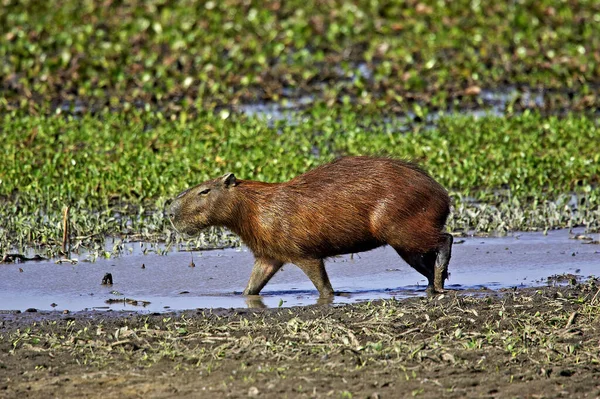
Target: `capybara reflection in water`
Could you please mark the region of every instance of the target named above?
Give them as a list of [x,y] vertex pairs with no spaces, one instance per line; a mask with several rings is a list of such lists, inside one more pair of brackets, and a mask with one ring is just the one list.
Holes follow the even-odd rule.
[[368,157],[344,157],[316,168],[283,183],[269,183],[238,179],[231,173],[195,186],[179,194],[169,206],[169,216],[175,228],[182,233],[194,234],[209,226],[223,226],[238,235],[254,254],[255,262],[248,285],[244,291],[246,295],[258,294],[276,272],[286,263],[292,263],[301,268],[314,284],[323,298],[334,294],[324,266],[324,259],[332,256],[366,251],[385,245],[391,245],[407,263],[427,278],[429,292],[442,292],[451,254],[452,236],[444,232],[444,226],[449,213],[450,199],[445,189],[415,164],[390,158]]

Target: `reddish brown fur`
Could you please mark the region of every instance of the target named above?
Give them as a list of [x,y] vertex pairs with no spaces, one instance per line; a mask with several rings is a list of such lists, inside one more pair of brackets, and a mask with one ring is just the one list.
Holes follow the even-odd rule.
[[[412,163],[386,158],[360,157],[346,157],[321,166],[284,183],[268,183],[235,179],[232,174],[206,182],[182,193],[171,206],[172,220],[177,229],[190,233],[211,225],[223,226],[238,234],[258,260],[270,260],[276,265],[290,262],[298,264],[305,260],[319,260],[335,255],[360,252],[388,244],[394,247],[402,257],[431,281],[432,274],[424,271],[425,266],[415,265],[411,259],[437,253],[446,243],[447,234],[443,233],[450,206],[450,200],[445,189],[421,169]],[[210,192],[204,195],[197,194],[209,188]]]

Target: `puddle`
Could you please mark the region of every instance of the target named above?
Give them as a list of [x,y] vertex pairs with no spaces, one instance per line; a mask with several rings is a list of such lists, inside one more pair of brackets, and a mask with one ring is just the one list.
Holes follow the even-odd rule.
[[304,107],[310,105],[314,102],[314,98],[311,96],[304,96],[296,99],[287,99],[282,102],[270,102],[251,104],[242,104],[237,106],[235,110],[247,116],[260,118],[266,121],[269,127],[274,128],[274,122],[284,120],[292,125],[297,123],[298,111]]
[[[318,294],[308,279],[295,265],[286,265],[263,290],[261,297],[246,298],[240,295],[249,277],[253,261],[252,253],[245,249],[229,249],[198,252],[171,252],[166,255],[142,254],[139,243],[132,243],[122,256],[112,259],[99,259],[93,262],[80,261],[75,265],[50,261],[30,262],[0,265],[0,310],[25,310],[32,307],[41,310],[70,310],[99,309],[157,311],[203,308],[231,308],[253,306],[282,307],[317,304]],[[540,233],[520,233],[510,237],[457,239],[453,249],[448,289],[475,290],[485,287],[492,289],[546,285],[548,276],[567,273],[583,276],[600,275],[600,246],[569,238],[569,230],[549,231],[547,237]],[[348,303],[383,298],[401,298],[424,294],[426,280],[401,260],[392,248],[384,247],[366,253],[329,259],[327,269],[334,289],[345,293],[334,298],[334,304]],[[111,273],[115,283],[111,286],[101,285],[105,273]],[[594,240],[600,239],[597,234],[591,234]],[[190,267],[192,255],[195,267]]]
[[[543,109],[547,102],[543,90],[533,91],[526,89],[520,90],[512,86],[495,89],[482,89],[477,96],[481,106],[461,108],[448,107],[447,109],[429,113],[425,116],[423,121],[428,129],[436,128],[439,118],[456,115],[471,116],[476,119],[491,116],[504,117],[510,104],[517,102],[525,108]],[[241,104],[235,107],[234,111],[253,117],[259,118],[266,121],[269,127],[273,128],[276,121],[284,121],[293,125],[298,123],[299,111],[315,102],[314,96],[303,96],[296,98],[287,98],[282,102],[267,102],[252,104]],[[392,127],[391,132],[403,132],[408,131],[413,123],[422,119],[410,111],[401,116],[397,115],[392,118],[387,118],[383,120]],[[372,73],[366,64],[359,64],[354,72],[350,74],[353,81],[360,77],[371,79]],[[346,72],[340,68],[337,72],[340,76],[347,76]]]
[[[525,88],[519,89],[513,86],[506,86],[493,89],[482,89],[476,96],[481,105],[477,107],[455,108],[451,106],[444,111],[432,112],[425,117],[426,124],[435,127],[438,119],[443,116],[464,115],[479,118],[490,116],[496,116],[501,117],[505,115],[510,104],[517,103],[525,109],[542,109],[546,106],[548,101],[547,97],[552,95],[562,97],[567,94],[561,93],[547,93],[541,89],[537,90]],[[290,123],[297,123],[296,118],[299,110],[315,102],[314,96],[302,96],[298,98],[287,98],[282,102],[268,102],[253,104],[242,104],[235,107],[236,111],[252,117],[258,117],[267,121],[270,127],[273,127],[275,121],[285,120]],[[372,72],[367,64],[362,63],[357,65],[353,72],[345,72],[341,67],[336,70],[337,74],[341,77],[351,76],[353,82],[359,77],[372,80]],[[398,116],[388,119],[398,125],[408,125],[419,118],[412,112],[408,112],[403,116]]]

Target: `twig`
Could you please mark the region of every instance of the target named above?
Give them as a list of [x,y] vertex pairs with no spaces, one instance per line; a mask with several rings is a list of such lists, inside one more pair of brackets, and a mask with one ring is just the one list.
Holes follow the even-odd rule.
[[121,340],[112,343],[108,345],[109,349],[111,349],[116,346],[124,345],[128,344],[132,344],[131,340]]
[[595,305],[594,304],[597,298],[600,293],[600,288],[599,288],[596,293],[592,299],[590,303],[591,305]]
[[69,211],[70,207],[66,206],[64,211],[63,220],[63,235],[62,248],[63,254],[64,252],[69,259],[70,257],[70,253],[69,230]]
[[575,318],[576,318],[577,314],[577,312],[572,312],[569,318],[565,327],[565,330],[569,328],[573,323]]
[[398,334],[398,336],[402,336],[411,334],[417,332],[421,331],[421,328],[413,328],[411,329],[410,329]]

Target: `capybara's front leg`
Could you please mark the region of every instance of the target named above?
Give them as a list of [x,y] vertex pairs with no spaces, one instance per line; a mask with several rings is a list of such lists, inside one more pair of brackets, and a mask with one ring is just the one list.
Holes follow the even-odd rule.
[[452,247],[453,241],[453,235],[444,232],[445,239],[443,244],[438,251],[435,262],[435,271],[434,284],[435,292],[444,292],[444,282],[448,277],[448,266],[451,256]]
[[267,258],[256,258],[251,275],[250,279],[246,288],[243,293],[245,295],[258,295],[262,289],[272,277],[282,266],[283,262]]
[[299,267],[300,267],[309,278],[318,290],[321,297],[328,297],[333,296],[334,292],[325,269],[323,260],[319,259],[303,259],[293,262]]

